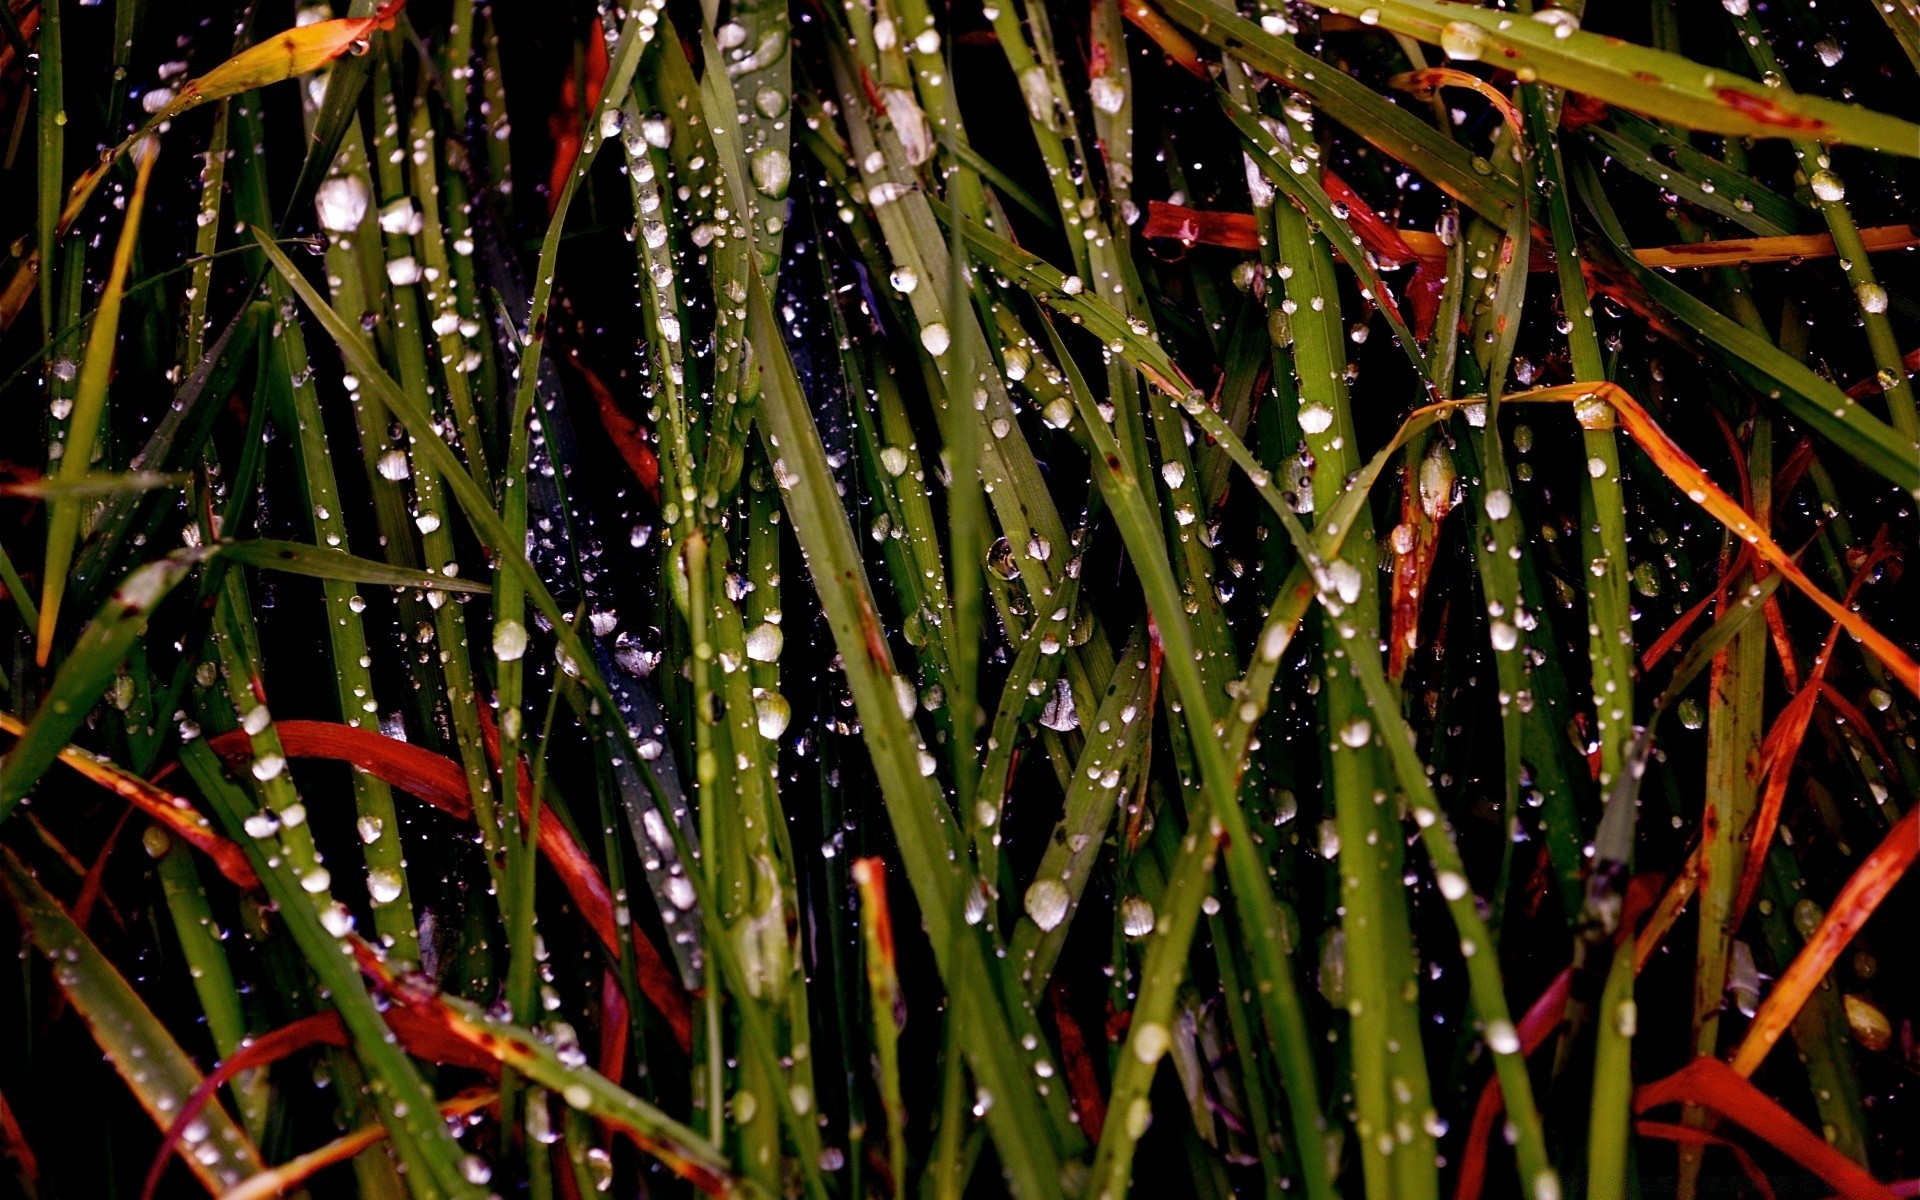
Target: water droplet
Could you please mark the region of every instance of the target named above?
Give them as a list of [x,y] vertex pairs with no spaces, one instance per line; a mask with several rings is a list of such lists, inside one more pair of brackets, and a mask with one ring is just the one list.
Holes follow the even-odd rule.
[[358,176],[338,176],[321,182],[315,193],[315,203],[321,226],[331,233],[347,233],[358,228],[365,216],[369,202],[368,189]]
[[1023,904],[1028,915],[1043,932],[1050,932],[1061,924],[1067,913],[1071,898],[1065,886],[1059,880],[1049,877],[1044,877],[1035,881],[1026,892]]
[[1061,678],[1056,681],[1055,691],[1043,708],[1039,720],[1042,725],[1057,732],[1067,732],[1077,728],[1080,724],[1068,679]]
[[1637,1032],[1637,1005],[1633,999],[1629,998],[1618,1003],[1613,1015],[1613,1022],[1616,1033],[1623,1038],[1633,1038]]
[[1579,18],[1574,12],[1560,8],[1544,8],[1536,11],[1533,15],[1534,19],[1551,27],[1556,39],[1566,39],[1579,29]]
[[1134,1054],[1139,1061],[1150,1066],[1156,1064],[1171,1046],[1171,1035],[1164,1025],[1154,1022],[1149,1022],[1136,1027],[1131,1038]]
[[403,197],[382,208],[378,222],[383,232],[394,235],[411,235],[419,233],[423,227],[423,218],[410,197]]
[[764,621],[746,634],[745,645],[747,656],[757,662],[778,662],[784,639],[780,626]]
[[524,624],[515,620],[506,620],[497,624],[493,632],[492,644],[495,655],[502,662],[516,661],[524,656],[528,642],[528,634]]
[[790,705],[780,693],[766,692],[757,696],[755,700],[756,719],[759,733],[768,740],[776,740],[785,732],[790,720]]
[[411,286],[421,279],[421,269],[416,259],[411,256],[403,256],[387,261],[386,266],[386,273],[391,283],[396,286]]
[[1489,1048],[1498,1054],[1514,1054],[1520,1050],[1520,1041],[1512,1024],[1508,1020],[1500,1019],[1489,1023],[1486,1028],[1486,1040]]
[[370,870],[368,874],[368,886],[370,896],[375,904],[385,904],[392,903],[400,897],[405,887],[405,879],[399,871],[389,867],[381,867]]
[[1487,48],[1486,34],[1478,25],[1465,21],[1450,21],[1442,28],[1440,38],[1441,48],[1448,58],[1461,61],[1472,61],[1480,59]]
[[777,147],[768,146],[753,154],[750,169],[756,187],[762,194],[778,200],[786,195],[791,175],[790,161],[787,153]]
[[1866,997],[1858,994],[1846,994],[1842,999],[1849,1028],[1855,1039],[1865,1048],[1874,1052],[1885,1050],[1892,1041],[1893,1033],[1891,1025],[1885,1013]]

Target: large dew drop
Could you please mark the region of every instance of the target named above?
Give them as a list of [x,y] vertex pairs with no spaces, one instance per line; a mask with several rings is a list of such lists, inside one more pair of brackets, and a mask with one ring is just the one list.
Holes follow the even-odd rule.
[[342,176],[329,179],[320,184],[315,194],[316,209],[322,227],[332,233],[348,233],[358,228],[366,214],[369,199],[366,185],[356,176]]
[[371,870],[368,876],[369,895],[375,904],[387,904],[397,900],[404,890],[404,879],[399,872],[391,868],[382,867]]
[[778,739],[785,731],[790,721],[790,705],[779,693],[765,693],[755,698],[757,727],[761,736],[770,740]]
[[1024,904],[1027,913],[1043,932],[1049,932],[1058,927],[1065,918],[1070,902],[1070,896],[1063,884],[1056,879],[1044,877],[1035,881],[1026,892]]
[[745,643],[747,657],[758,662],[774,662],[779,659],[784,639],[780,627],[769,622],[763,622],[747,633]]
[[528,634],[524,625],[518,621],[508,620],[500,623],[496,626],[493,635],[493,647],[496,657],[503,662],[517,661],[524,656],[528,642]]
[[1135,1028],[1132,1037],[1133,1052],[1139,1061],[1150,1066],[1157,1062],[1171,1046],[1171,1035],[1164,1025],[1149,1021]]
[[1152,905],[1142,897],[1132,896],[1125,899],[1121,905],[1122,924],[1123,930],[1127,937],[1136,939],[1145,937],[1154,931],[1156,923],[1156,915]]
[[1465,21],[1451,21],[1442,28],[1440,41],[1441,47],[1448,58],[1460,61],[1472,61],[1480,59],[1487,48],[1486,34],[1478,25]]
[[763,194],[774,199],[783,198],[787,192],[791,174],[789,156],[777,147],[766,147],[755,153],[751,162],[751,171],[756,188]]

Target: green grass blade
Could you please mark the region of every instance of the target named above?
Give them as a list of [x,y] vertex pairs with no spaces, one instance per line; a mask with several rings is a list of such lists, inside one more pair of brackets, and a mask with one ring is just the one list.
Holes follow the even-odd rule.
[[124,579],[88,625],[79,633],[27,729],[0,764],[0,821],[4,821],[51,765],[92,710],[137,638],[143,634],[148,616],[192,568],[207,557],[206,552],[182,551],[139,568]]
[[[107,414],[107,396],[119,326],[124,288],[137,242],[146,189],[158,152],[157,143],[148,143],[139,157],[139,170],[109,274],[101,295],[78,378],[67,436],[61,447],[57,480],[70,488],[89,475],[98,437]],[[50,507],[36,656],[42,667],[50,660],[54,635],[82,517],[82,506],[75,501],[55,502]]]
[[[1439,0],[1380,0],[1367,6],[1381,27],[1440,47],[1453,61],[1491,60],[1515,72],[1528,71],[1539,80],[1691,129],[1748,137],[1808,136],[1920,158],[1920,126],[1840,102],[1771,87],[1700,65],[1677,55],[1586,32],[1565,18],[1517,19],[1494,10]],[[1311,0],[1317,6],[1338,12],[1343,7],[1332,0]]]
[[[122,973],[112,965],[54,897],[46,891],[11,848],[0,848],[0,877],[31,942],[52,968],[58,986],[82,1016],[102,1051],[161,1130],[172,1124],[172,1114],[203,1080],[200,1071]],[[262,1166],[257,1150],[224,1109],[213,1103],[203,1113],[208,1135],[190,1148],[185,1143],[176,1147],[182,1161],[211,1193],[229,1189]]]

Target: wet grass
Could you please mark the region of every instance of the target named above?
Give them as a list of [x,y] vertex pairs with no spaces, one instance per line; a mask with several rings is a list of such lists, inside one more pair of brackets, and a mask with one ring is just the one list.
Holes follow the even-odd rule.
[[910,0],[821,8],[755,0],[600,9],[357,0],[351,8],[0,5],[0,111],[9,115],[0,358],[4,381],[0,881],[22,930],[1,1003],[0,1148],[8,1191],[38,1197],[734,1195],[1103,1198],[1137,1194],[1394,1197],[1912,1194],[1920,979],[1897,931],[1914,913],[1920,628],[1904,559],[1916,544],[1914,104],[1920,25],[1907,5],[1572,7],[1121,0],[945,9]]

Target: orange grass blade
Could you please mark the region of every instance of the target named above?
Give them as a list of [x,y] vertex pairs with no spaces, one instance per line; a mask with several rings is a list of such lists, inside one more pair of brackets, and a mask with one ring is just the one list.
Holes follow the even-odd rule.
[[[261,1172],[223,1194],[219,1200],[264,1200],[294,1192],[321,1170],[349,1160],[388,1137],[385,1125],[376,1122],[344,1135],[325,1145]],[[498,1091],[491,1089],[469,1089],[441,1104],[439,1110],[444,1118],[455,1119],[498,1107]]]
[[1741,1077],[1749,1076],[1761,1064],[1848,944],[1920,854],[1920,806],[1915,806],[1899,821],[1849,879],[1815,931],[1763,1001],[1744,1038],[1730,1059],[1732,1071]]
[[[91,781],[111,791],[208,857],[227,880],[248,892],[260,886],[257,877],[240,848],[213,831],[211,823],[182,797],[173,795],[123,769],[78,747],[68,746],[60,751],[58,759]],[[18,737],[25,732],[25,724],[9,714],[0,713],[0,730]]]
[[1486,80],[1460,69],[1447,67],[1432,67],[1402,73],[1387,80],[1390,86],[1405,91],[1419,99],[1430,98],[1440,87],[1455,87],[1474,91],[1490,102],[1500,114],[1516,144],[1522,144],[1525,139],[1519,114],[1508,97]]
[[1139,0],[1128,0],[1121,5],[1123,16],[1158,46],[1169,59],[1202,80],[1208,79],[1208,71],[1193,43],[1171,23],[1157,11]]
[[1515,401],[1603,401],[1612,406],[1625,427],[1659,469],[1692,500],[1751,547],[1756,555],[1802,592],[1875,655],[1910,692],[1920,697],[1920,665],[1867,621],[1815,585],[1755,519],[1726,493],[1677,445],[1634,398],[1616,383],[1605,382],[1564,385],[1506,398]]
[[245,50],[201,76],[184,84],[173,100],[152,115],[144,125],[75,180],[55,230],[58,237],[69,230],[108,173],[139,138],[198,105],[227,98],[316,71],[348,53],[364,53],[367,40],[376,30],[391,29],[406,0],[390,0],[370,17],[329,20],[287,29]]
[[[1657,268],[1698,268],[1798,261],[1802,259],[1834,257],[1838,250],[1829,234],[1804,234],[1701,242],[1635,250],[1635,257],[1644,265]],[[1860,229],[1858,234],[1869,252],[1909,249],[1920,245],[1920,228],[1903,224]]]
[[[1744,869],[1729,916],[1729,926],[1737,928],[1758,886],[1769,847],[1778,824],[1792,770],[1809,727],[1814,708],[1823,693],[1825,677],[1836,650],[1840,629],[1837,623],[1830,630],[1809,678],[1782,712],[1762,745],[1760,762],[1767,781],[1751,829]],[[1850,609],[1860,589],[1878,565],[1893,555],[1884,528],[1873,543],[1873,548],[1858,567],[1844,601]]]

